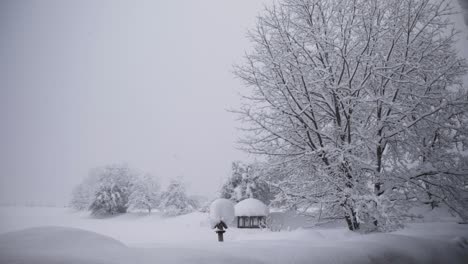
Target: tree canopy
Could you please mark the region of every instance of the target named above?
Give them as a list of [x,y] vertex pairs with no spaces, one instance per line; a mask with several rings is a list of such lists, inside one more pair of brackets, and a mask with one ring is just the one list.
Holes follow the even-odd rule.
[[448,16],[454,12],[449,0],[284,0],[266,8],[248,35],[254,49],[247,54],[244,62],[236,67],[236,74],[250,89],[243,97],[243,105],[237,112],[243,122],[246,133],[240,143],[247,152],[266,156],[276,174],[268,176],[268,181],[280,191],[276,198],[285,204],[305,207],[320,203],[332,211],[344,216],[350,230],[356,230],[363,226],[389,231],[400,226],[403,213],[411,203],[441,201],[466,219],[467,208],[466,193],[468,165],[466,152],[467,134],[467,92],[462,86],[462,76],[466,73],[467,64],[458,54],[454,44],[458,36]]

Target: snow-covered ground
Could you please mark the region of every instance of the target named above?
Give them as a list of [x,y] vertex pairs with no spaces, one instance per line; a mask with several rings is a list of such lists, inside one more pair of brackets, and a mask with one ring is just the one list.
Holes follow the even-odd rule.
[[226,231],[224,243],[218,243],[216,235],[209,227],[208,214],[197,213],[171,218],[165,218],[156,213],[151,215],[135,213],[102,219],[91,218],[88,214],[64,208],[30,207],[0,207],[0,263],[468,263],[468,225],[459,225],[451,217],[433,212],[426,214],[432,222],[409,224],[407,228],[393,233],[364,235],[350,232],[343,227],[325,227],[276,232],[230,228]]

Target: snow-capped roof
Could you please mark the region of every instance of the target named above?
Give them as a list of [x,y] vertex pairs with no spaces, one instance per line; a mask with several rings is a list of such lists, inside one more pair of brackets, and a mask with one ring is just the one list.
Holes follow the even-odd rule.
[[264,216],[268,215],[269,211],[268,207],[262,202],[259,200],[253,198],[250,198],[243,200],[236,204],[235,207],[235,216]]
[[225,222],[228,226],[234,219],[234,205],[230,200],[226,199],[217,199],[211,203],[210,208],[210,212],[209,216],[211,225],[213,226],[217,224],[221,221]]

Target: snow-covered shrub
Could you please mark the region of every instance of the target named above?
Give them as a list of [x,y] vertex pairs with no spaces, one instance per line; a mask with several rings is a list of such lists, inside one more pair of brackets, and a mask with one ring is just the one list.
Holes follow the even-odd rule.
[[262,171],[259,164],[256,163],[252,164],[245,164],[239,161],[237,161],[232,163],[232,174],[221,188],[220,195],[221,198],[229,199],[236,203],[247,198],[254,198],[260,200],[266,204],[269,204],[273,196],[269,187],[269,186],[260,175]]
[[403,227],[403,209],[409,209],[393,202],[386,196],[367,195],[359,197],[355,197],[356,202],[356,217],[360,224],[361,231],[366,232],[379,231],[383,232],[392,231]]
[[151,210],[158,207],[160,202],[161,196],[159,189],[159,185],[154,178],[146,174],[144,177],[138,178],[133,186],[132,191],[130,195],[128,204],[130,208],[137,209],[144,209],[151,213]]
[[167,188],[162,197],[161,204],[160,208],[163,210],[163,214],[167,216],[174,216],[186,214],[191,212],[195,210],[196,208],[195,202],[187,196],[184,184],[179,179],[173,179]]
[[91,205],[89,209],[90,209],[93,215],[97,215],[101,216],[104,215],[121,213],[125,213],[127,209],[127,202],[126,197],[122,190],[117,186],[101,186],[97,192],[95,199]]
[[211,226],[215,226],[217,224],[221,221],[223,221],[228,226],[232,223],[235,218],[234,205],[231,200],[221,198],[217,199],[211,203],[209,211],[209,217]]

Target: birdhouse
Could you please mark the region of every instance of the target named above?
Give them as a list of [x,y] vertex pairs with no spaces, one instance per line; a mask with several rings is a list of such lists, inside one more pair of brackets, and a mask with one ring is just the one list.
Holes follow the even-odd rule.
[[214,231],[216,232],[218,236],[218,240],[219,242],[223,242],[223,234],[227,231],[223,230],[228,228],[226,224],[222,221],[221,221],[213,228],[217,229]]

